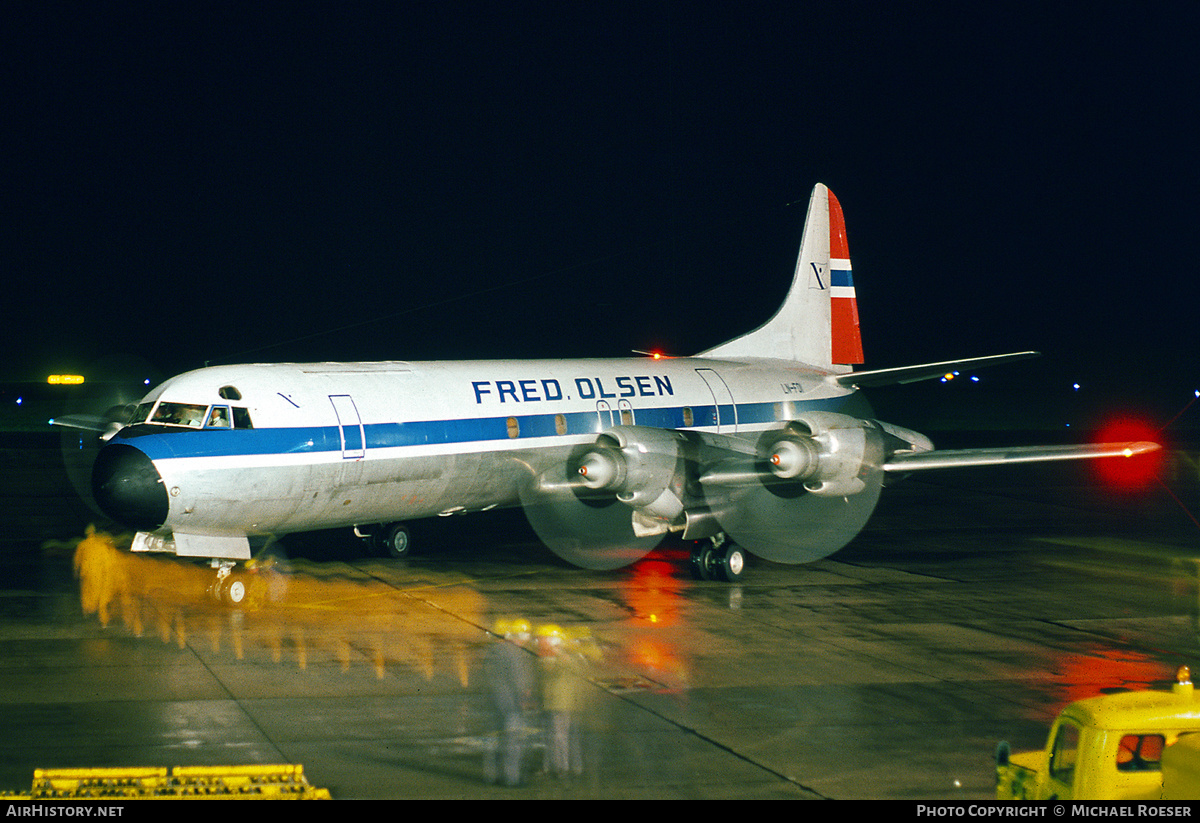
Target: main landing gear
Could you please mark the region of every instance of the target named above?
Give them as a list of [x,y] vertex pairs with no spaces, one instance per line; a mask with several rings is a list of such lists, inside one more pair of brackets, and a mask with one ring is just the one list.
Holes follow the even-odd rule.
[[355,534],[366,541],[373,553],[394,559],[406,559],[411,553],[411,530],[405,523],[377,524],[368,531],[364,531],[359,527],[355,527]]
[[693,577],[700,580],[711,580],[733,583],[741,580],[745,572],[746,560],[744,552],[741,548],[727,541],[724,535],[720,534],[706,542],[702,541],[691,551],[690,566]]

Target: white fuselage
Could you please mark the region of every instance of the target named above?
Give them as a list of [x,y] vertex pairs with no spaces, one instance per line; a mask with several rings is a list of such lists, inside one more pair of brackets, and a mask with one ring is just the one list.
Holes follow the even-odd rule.
[[[183,374],[160,385],[143,401],[204,407],[190,427],[144,423],[124,429],[112,442],[133,445],[152,459],[168,495],[169,509],[161,528],[196,535],[239,535],[289,532],[419,518],[438,514],[517,505],[520,483],[565,459],[570,450],[593,444],[598,434],[618,424],[717,433],[751,440],[803,410],[839,410],[855,393],[825,382],[825,372],[785,361],[729,362],[699,358],[643,359],[275,364],[211,367]],[[245,410],[252,428],[203,425],[222,407]],[[142,415],[153,420],[155,405]]]

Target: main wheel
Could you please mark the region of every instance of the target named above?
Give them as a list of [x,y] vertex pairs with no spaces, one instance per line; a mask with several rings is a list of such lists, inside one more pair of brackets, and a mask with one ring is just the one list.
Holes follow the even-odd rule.
[[693,578],[697,580],[712,580],[710,569],[713,549],[709,543],[705,542],[693,548],[690,554],[689,567]]
[[738,582],[745,573],[746,559],[744,551],[738,546],[727,543],[719,547],[703,544],[693,549],[690,556],[690,569],[694,579],[730,582]]
[[384,546],[389,556],[395,559],[404,559],[409,556],[411,549],[411,536],[408,527],[403,524],[394,524],[386,528]]
[[745,570],[745,556],[741,549],[735,545],[727,545],[721,550],[716,551],[710,561],[710,573],[715,572],[715,577],[731,583],[736,582],[743,577]]

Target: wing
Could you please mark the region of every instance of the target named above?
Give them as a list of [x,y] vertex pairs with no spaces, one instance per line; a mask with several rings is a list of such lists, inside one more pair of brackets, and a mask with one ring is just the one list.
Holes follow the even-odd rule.
[[1083,459],[1118,457],[1132,457],[1161,450],[1159,443],[1139,442],[1060,446],[1032,446],[951,450],[934,450],[921,452],[893,454],[885,463],[883,469],[888,472],[904,472],[924,470]]

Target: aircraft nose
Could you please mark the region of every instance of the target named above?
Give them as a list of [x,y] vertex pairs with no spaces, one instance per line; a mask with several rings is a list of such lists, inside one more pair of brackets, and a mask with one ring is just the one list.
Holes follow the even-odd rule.
[[166,521],[169,507],[168,496],[161,477],[150,458],[138,448],[125,444],[109,444],[100,450],[93,468],[92,487],[94,498],[102,511],[120,524],[145,531],[154,531]]

